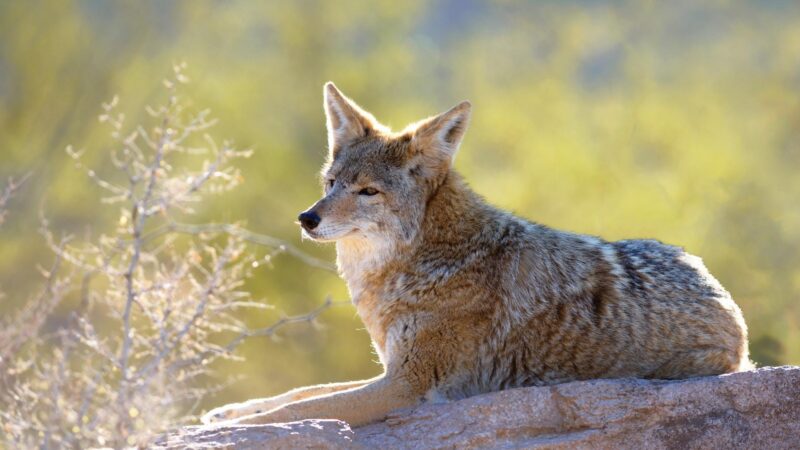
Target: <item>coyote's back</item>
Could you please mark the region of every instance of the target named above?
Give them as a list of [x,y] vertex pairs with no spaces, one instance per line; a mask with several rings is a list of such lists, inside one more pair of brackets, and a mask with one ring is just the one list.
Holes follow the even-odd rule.
[[484,312],[477,304],[472,324],[480,323],[482,314],[490,318],[475,336],[475,354],[482,355],[472,370],[470,383],[454,383],[446,396],[455,397],[518,386],[543,385],[582,379],[624,377],[672,379],[724,373],[748,368],[746,329],[740,312],[730,296],[708,272],[699,258],[687,254],[681,249],[650,240],[607,242],[597,238],[560,232],[508,217],[509,225],[498,227],[501,237],[491,255],[477,266],[472,275],[477,281],[472,289],[472,296],[489,300],[494,307]]

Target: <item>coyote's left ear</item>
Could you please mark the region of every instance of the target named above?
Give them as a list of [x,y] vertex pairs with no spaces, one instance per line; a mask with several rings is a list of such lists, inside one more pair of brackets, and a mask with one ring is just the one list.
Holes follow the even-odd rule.
[[324,104],[327,120],[328,142],[331,157],[335,157],[336,152],[344,145],[357,138],[363,137],[382,127],[371,114],[365,111],[339,91],[331,81],[324,85]]
[[449,110],[437,116],[425,120],[416,127],[413,136],[415,147],[431,162],[440,164],[449,168],[457,151],[466,131],[469,121],[471,109],[470,101],[464,101]]

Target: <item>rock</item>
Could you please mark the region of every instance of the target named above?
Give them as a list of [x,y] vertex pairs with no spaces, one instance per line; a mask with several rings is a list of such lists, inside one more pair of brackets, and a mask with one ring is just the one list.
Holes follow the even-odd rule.
[[655,381],[631,379],[582,381],[547,387],[522,388],[482,395],[455,402],[424,405],[414,409],[394,412],[384,421],[353,430],[341,421],[324,420],[244,427],[190,427],[170,438],[171,448],[214,448],[217,443],[224,448],[367,448],[393,449],[446,448],[505,448],[560,449],[633,448],[640,449],[701,448],[743,449],[758,448],[800,448],[800,368],[787,366],[716,376],[677,381]]
[[336,420],[320,420],[313,419],[283,424],[224,426],[192,426],[183,428],[158,440],[148,448],[159,449],[223,449],[252,450],[269,448],[292,449],[336,449],[353,447],[354,434],[347,423]]
[[626,379],[576,382],[548,387],[517,389],[474,397],[455,403],[424,406],[405,414],[394,414],[385,421],[355,430],[357,441],[368,447],[399,448],[659,448],[787,448],[800,446],[800,367],[780,367],[719,376],[669,382]]

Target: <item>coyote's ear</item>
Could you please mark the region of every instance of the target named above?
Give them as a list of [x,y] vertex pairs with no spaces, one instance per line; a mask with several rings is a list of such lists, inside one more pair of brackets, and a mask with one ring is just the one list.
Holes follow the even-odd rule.
[[341,146],[354,139],[368,135],[380,126],[372,115],[362,109],[354,102],[341,93],[331,81],[324,85],[324,106],[327,119],[328,143],[330,153],[333,157]]
[[471,107],[470,102],[464,101],[449,110],[437,116],[425,120],[417,125],[413,133],[414,146],[429,162],[438,166],[443,169],[450,166],[466,131],[469,122]]

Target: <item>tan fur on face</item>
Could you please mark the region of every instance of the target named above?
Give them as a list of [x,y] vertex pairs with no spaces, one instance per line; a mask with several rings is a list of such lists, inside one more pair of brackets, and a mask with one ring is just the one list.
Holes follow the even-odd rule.
[[[254,414],[254,405],[226,407],[208,414],[205,421],[240,417],[239,422],[260,423],[311,418],[339,418],[356,426],[382,419],[391,409],[415,405],[427,399],[455,399],[495,390],[594,378],[627,377],[676,379],[749,369],[746,327],[740,311],[728,292],[708,273],[701,260],[677,248],[652,240],[605,241],[599,238],[553,230],[491,207],[470,189],[450,166],[468,124],[470,105],[465,102],[440,115],[417,123],[399,133],[392,133],[328,83],[325,89],[330,141],[329,159],[323,169],[323,181],[335,180],[322,199],[309,209],[320,216],[320,231],[307,231],[312,238],[336,240],[338,265],[386,371],[382,377],[364,382],[312,387],[253,403],[269,410]],[[367,185],[381,191],[376,197],[358,194]]]

